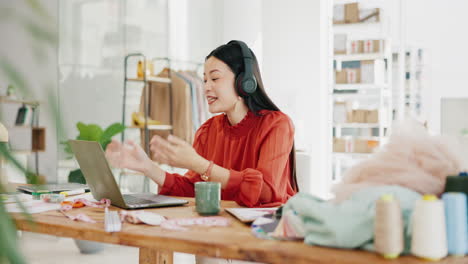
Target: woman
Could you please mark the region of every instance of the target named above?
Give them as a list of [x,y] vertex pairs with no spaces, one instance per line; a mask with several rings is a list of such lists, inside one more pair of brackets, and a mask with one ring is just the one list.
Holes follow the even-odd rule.
[[298,191],[295,174],[295,160],[293,139],[294,129],[291,120],[270,100],[264,89],[256,58],[252,51],[241,41],[232,41],[217,48],[206,57],[204,73],[205,92],[211,114],[222,113],[211,118],[200,127],[195,136],[193,147],[181,139],[171,136],[166,140],[158,136],[152,138],[150,145],[154,161],[189,170],[185,175],[171,174],[160,169],[136,143],[129,142],[123,146],[115,140],[107,147],[106,155],[114,166],[138,171],[149,177],[160,186],[160,194],[179,196],[194,196],[194,183],[203,180],[221,182],[222,200],[233,200],[241,205],[251,207],[265,207],[278,206],[284,203]]

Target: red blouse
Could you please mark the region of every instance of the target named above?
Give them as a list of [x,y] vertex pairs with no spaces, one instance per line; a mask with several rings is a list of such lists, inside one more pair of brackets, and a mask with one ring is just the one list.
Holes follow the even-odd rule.
[[[259,117],[249,111],[244,119],[235,126],[231,126],[226,115],[222,114],[213,117],[205,122],[197,131],[193,145],[198,154],[208,160],[212,160],[215,164],[230,170],[230,176],[227,184],[220,195],[223,200],[232,200],[241,205],[252,207],[263,207],[278,206],[286,202],[295,192],[291,186],[290,177],[291,172],[289,158],[293,144],[294,132],[293,124],[287,115],[279,111],[262,110]],[[200,175],[193,171],[189,171],[184,175],[166,173],[166,178],[159,194],[194,197],[194,183],[201,180]]]

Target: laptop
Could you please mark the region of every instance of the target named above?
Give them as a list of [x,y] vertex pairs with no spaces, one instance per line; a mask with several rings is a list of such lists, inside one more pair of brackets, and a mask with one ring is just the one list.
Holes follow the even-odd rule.
[[177,206],[187,204],[188,201],[171,197],[149,193],[126,194],[122,195],[100,144],[94,141],[90,141],[70,140],[69,142],[72,150],[74,153],[93,196],[97,201],[103,198],[107,198],[111,200],[111,204],[118,207],[126,209],[135,209],[157,207]]

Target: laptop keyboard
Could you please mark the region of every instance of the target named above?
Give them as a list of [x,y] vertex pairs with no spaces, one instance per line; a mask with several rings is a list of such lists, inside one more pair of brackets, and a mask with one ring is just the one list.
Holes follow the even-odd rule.
[[160,202],[158,198],[160,198],[157,196],[151,197],[151,200],[142,198],[136,197],[132,195],[123,195],[123,197],[126,203],[129,204],[135,205],[146,204],[152,204]]

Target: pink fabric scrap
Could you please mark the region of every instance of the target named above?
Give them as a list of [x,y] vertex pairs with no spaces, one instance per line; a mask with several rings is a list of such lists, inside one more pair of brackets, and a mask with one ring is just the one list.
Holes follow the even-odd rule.
[[222,217],[202,217],[186,218],[172,219],[165,221],[161,223],[161,227],[165,229],[182,231],[189,230],[184,226],[191,226],[195,225],[206,226],[229,226],[231,222],[230,218]]

